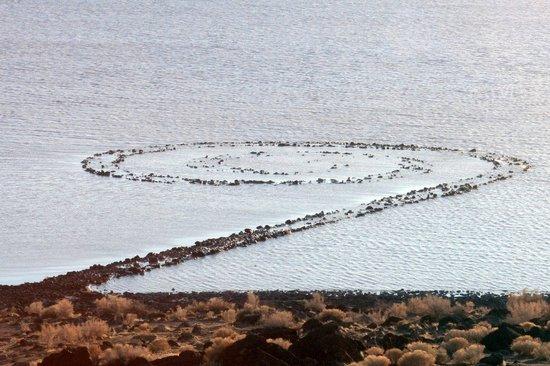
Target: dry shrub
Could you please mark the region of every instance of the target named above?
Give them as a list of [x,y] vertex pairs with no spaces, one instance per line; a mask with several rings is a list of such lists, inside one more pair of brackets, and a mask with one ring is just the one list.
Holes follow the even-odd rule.
[[127,313],[124,318],[123,320],[123,324],[127,326],[131,326],[136,322],[138,318],[137,314],[133,313]]
[[149,351],[154,354],[164,353],[169,352],[171,348],[168,342],[165,338],[158,338],[154,340],[148,345],[148,347]]
[[224,327],[219,328],[213,332],[213,337],[225,338],[230,337],[234,337],[238,335],[238,334],[233,328],[224,326]]
[[53,338],[57,341],[56,343],[68,344],[73,345],[79,343],[83,339],[82,336],[81,327],[70,324],[65,324],[57,328],[57,333],[55,338]]
[[356,366],[388,366],[392,363],[391,362],[387,357],[378,355],[368,355],[365,359],[359,362],[351,364],[351,365]]
[[387,318],[387,313],[381,310],[377,310],[375,311],[371,311],[366,315],[369,317],[370,321],[375,323],[377,324],[381,324],[385,322]]
[[412,298],[408,300],[407,307],[407,313],[408,313],[420,316],[430,316],[435,319],[439,319],[444,316],[448,315],[452,313],[452,309],[451,304],[449,299],[445,299],[434,295],[428,295],[421,298]]
[[377,356],[384,355],[384,350],[383,348],[374,346],[375,347],[371,347],[364,351],[365,354],[368,355],[372,355]]
[[248,292],[247,295],[247,299],[243,307],[246,310],[256,310],[260,308],[260,302],[259,297],[252,292]]
[[26,307],[25,306],[25,311],[30,315],[32,315],[41,316],[44,309],[43,303],[41,301],[37,301],[30,304]]
[[150,327],[149,323],[145,322],[143,323],[142,323],[138,325],[138,329],[143,332],[149,332],[151,327]]
[[57,334],[57,327],[53,325],[47,324],[43,324],[45,325],[42,325],[41,329],[38,335],[38,339],[39,343],[46,345],[48,347],[52,347],[55,343],[55,338]]
[[219,313],[224,310],[233,309],[236,305],[223,299],[219,297],[214,297],[210,299],[209,299],[206,305],[208,309],[209,310],[218,313]]
[[437,350],[434,345],[423,342],[413,342],[411,343],[410,343],[406,346],[407,350],[412,351],[420,350],[430,354],[431,355],[436,356],[437,354]]
[[178,305],[173,311],[169,312],[168,317],[168,318],[172,320],[183,321],[187,319],[188,314],[188,310]]
[[110,329],[107,323],[101,320],[95,319],[91,319],[80,325],[75,325],[71,324],[59,325],[43,324],[38,335],[39,342],[49,347],[59,344],[75,345],[81,343],[86,343],[96,339],[102,338],[110,333]]
[[449,360],[449,357],[446,349],[442,347],[439,347],[436,352],[436,364],[440,365],[447,364]]
[[91,359],[94,365],[99,364],[100,358],[103,351],[102,351],[101,347],[97,344],[92,344],[87,347],[90,355],[90,359]]
[[458,350],[466,347],[470,344],[468,340],[466,338],[460,337],[454,337],[443,343],[442,346],[447,350],[449,354],[453,354]]
[[360,312],[356,312],[349,310],[351,311],[346,311],[345,316],[345,320],[349,322],[358,323],[364,323],[367,319],[367,315],[364,313]]
[[222,311],[220,315],[221,315],[222,320],[229,324],[235,323],[237,315],[237,313],[235,309],[227,309],[229,310]]
[[399,366],[433,366],[435,363],[435,357],[434,355],[421,350],[414,350],[416,351],[408,352],[404,353],[398,361],[397,364]]
[[206,365],[216,365],[218,360],[219,355],[221,354],[223,350],[238,340],[238,338],[232,337],[223,338],[219,337],[213,338],[211,346],[206,349],[204,353],[204,359]]
[[123,319],[127,313],[139,313],[143,312],[143,305],[133,300],[118,296],[109,294],[109,295],[95,301],[96,307],[100,314],[105,314],[113,316],[118,319]]
[[462,315],[464,316],[472,313],[475,309],[475,305],[472,301],[468,301],[464,304],[460,303],[456,303],[452,308],[452,313],[456,315]]
[[484,323],[479,323],[472,328],[467,330],[455,329],[449,330],[445,336],[445,340],[447,341],[453,338],[461,337],[467,339],[471,343],[478,343],[484,337],[492,331],[491,325]]
[[343,311],[339,309],[334,308],[332,309],[325,309],[320,312],[318,316],[319,319],[323,321],[330,320],[340,321],[344,321],[346,318],[346,313]]
[[323,311],[326,307],[326,305],[324,301],[325,300],[323,296],[320,293],[316,292],[317,293],[313,293],[312,298],[308,300],[305,300],[304,307],[309,310],[316,311],[314,312],[319,312]]
[[194,314],[192,315],[202,314],[206,313],[208,311],[208,307],[206,303],[207,302],[192,300],[194,301],[185,308],[188,314]]
[[550,315],[550,304],[544,299],[542,295],[532,292],[524,291],[520,294],[512,294],[508,297],[507,308],[510,313],[507,318],[510,323],[517,324],[545,316]]
[[521,355],[528,356],[532,356],[537,348],[540,347],[541,343],[539,339],[535,339],[528,335],[524,335],[519,337],[514,340],[511,346],[511,350]]
[[396,365],[398,361],[403,354],[403,351],[398,348],[393,348],[386,350],[386,352],[384,354],[391,362],[392,365]]
[[[66,299],[61,299],[55,304],[45,308],[43,308],[39,315],[44,318],[65,319],[70,319],[75,317],[73,304],[70,300]],[[33,307],[32,311],[38,311],[42,303],[32,303],[29,307],[32,305]]]
[[484,356],[484,346],[479,344],[474,344],[467,347],[457,350],[454,354],[452,360],[452,364],[471,365],[476,365]]
[[401,302],[402,303],[395,303],[388,309],[387,314],[388,315],[402,318],[406,318],[407,316],[407,306],[405,303]]
[[550,342],[545,342],[540,345],[534,352],[534,357],[539,360],[543,360],[550,361]]
[[267,339],[266,342],[269,343],[275,344],[282,348],[286,350],[290,349],[289,348],[292,344],[291,342],[282,338],[278,338],[274,339]]
[[31,328],[29,324],[25,322],[22,322],[19,324],[20,330],[23,333],[27,333],[31,332]]
[[283,327],[291,328],[295,326],[295,324],[292,313],[288,311],[276,311],[271,313],[262,315],[261,322],[263,326],[268,328]]
[[240,313],[249,314],[253,313],[265,315],[273,311],[274,309],[268,306],[262,305],[260,303],[259,297],[252,292],[247,292],[247,299],[244,304],[242,309],[237,312]]
[[134,346],[125,344],[116,344],[115,346],[104,351],[100,358],[100,364],[104,365],[112,363],[116,363],[118,361],[124,365],[136,358],[141,357],[148,359],[150,358],[150,353],[147,348]]
[[49,347],[52,347],[59,344],[70,344],[70,345],[78,343],[81,338],[81,334],[80,330],[77,326],[69,324],[59,326],[46,324],[41,327],[38,338],[40,343],[44,344]]
[[85,338],[99,339],[105,337],[110,333],[110,329],[109,325],[105,321],[98,319],[89,319],[80,326],[82,335]]

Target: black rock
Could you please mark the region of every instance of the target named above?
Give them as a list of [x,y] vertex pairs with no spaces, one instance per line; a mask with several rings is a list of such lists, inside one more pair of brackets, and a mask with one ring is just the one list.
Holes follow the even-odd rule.
[[490,355],[483,358],[479,361],[479,364],[482,364],[495,366],[502,365],[504,360],[502,354],[498,353],[494,353]]
[[154,360],[150,362],[150,365],[155,366],[199,366],[201,362],[201,355],[195,351],[189,350],[185,350],[187,351],[182,351],[179,355],[175,355],[164,357],[160,359]]
[[396,348],[403,349],[406,345],[412,341],[410,338],[400,335],[393,333],[386,333],[378,342],[378,344],[385,349]]
[[490,333],[483,338],[480,343],[485,346],[486,350],[490,351],[509,350],[513,340],[521,335],[521,333],[511,325],[506,323],[502,323],[497,330]]
[[267,343],[264,339],[253,334],[249,334],[245,338],[238,341],[225,348],[220,355],[217,363],[221,366],[246,365],[249,366],[260,366],[269,365],[278,366],[299,365],[300,361],[290,352],[273,343]]
[[382,324],[382,326],[388,326],[393,325],[397,323],[398,323],[403,320],[402,318],[394,316],[389,316]]
[[127,366],[151,366],[151,364],[149,361],[142,357],[138,357],[129,361],[127,364]]
[[257,312],[239,312],[237,315],[236,322],[237,324],[250,325],[255,325],[259,321],[261,317],[261,313]]
[[488,322],[493,326],[497,326],[502,323],[510,312],[506,309],[502,308],[494,308],[489,311],[482,319]]
[[447,326],[452,323],[456,325],[459,329],[469,329],[474,325],[474,321],[470,318],[456,315],[450,315],[444,317],[439,320],[439,327],[442,328]]
[[538,338],[543,342],[550,342],[550,330],[540,328],[540,327],[535,326],[530,329],[526,333],[526,334],[531,336],[534,338]]
[[198,366],[201,364],[202,356],[197,352],[190,350],[184,350],[179,354],[180,362],[181,360],[181,365],[188,366]]
[[322,322],[315,318],[310,318],[312,319],[308,319],[302,326],[302,330],[306,333],[314,329],[316,329],[322,326],[323,324]]
[[351,338],[341,332],[341,328],[336,322],[328,322],[317,328],[312,330],[293,344],[288,350],[300,358],[310,358],[315,360],[322,365],[337,365],[343,363],[349,363],[362,360],[363,358],[361,353],[364,349],[364,345],[361,341]]
[[68,348],[64,349],[60,352],[52,354],[44,358],[42,362],[37,365],[42,366],[93,366],[87,347],[77,347],[75,348]]

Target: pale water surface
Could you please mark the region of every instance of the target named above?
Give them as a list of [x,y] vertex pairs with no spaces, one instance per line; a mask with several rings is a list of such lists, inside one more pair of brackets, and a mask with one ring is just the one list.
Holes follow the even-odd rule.
[[[150,184],[95,176],[82,171],[80,161],[89,155],[110,149],[195,141],[324,140],[409,143],[467,149],[473,147],[524,158],[533,164],[532,171],[465,195],[397,208],[164,269],[108,283],[106,289],[150,291],[165,290],[284,289],[440,289],[515,290],[527,287],[550,291],[550,198],[550,5],[546,2],[529,1],[424,3],[378,2],[173,2],[155,3],[115,2],[2,2],[0,9],[0,283],[14,284],[180,245],[318,211],[334,205],[346,207],[377,195],[351,185],[298,187],[221,187]],[[141,168],[173,165],[179,157],[167,155],[127,162]]]

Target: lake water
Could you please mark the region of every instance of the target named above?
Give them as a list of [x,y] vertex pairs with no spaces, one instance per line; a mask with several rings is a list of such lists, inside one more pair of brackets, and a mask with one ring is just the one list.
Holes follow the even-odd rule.
[[[531,288],[550,291],[550,80],[550,5],[545,2],[460,2],[429,4],[422,2],[205,2],[201,1],[152,3],[116,2],[0,2],[0,284],[15,284],[164,249],[334,207],[363,203],[380,192],[351,185],[228,187],[153,184],[95,176],[84,171],[80,163],[85,157],[111,149],[138,148],[153,144],[205,141],[354,141],[432,145],[463,149],[473,148],[520,157],[534,165],[530,171],[464,195],[399,207],[156,271],[141,276],[111,281],[104,289],[146,291],[171,290],[282,289],[464,289],[498,291]],[[128,166],[142,171],[181,165],[180,156],[161,154],[128,161]],[[480,167],[457,165],[455,169],[443,169],[443,174],[462,175]],[[375,170],[396,165],[379,159]]]

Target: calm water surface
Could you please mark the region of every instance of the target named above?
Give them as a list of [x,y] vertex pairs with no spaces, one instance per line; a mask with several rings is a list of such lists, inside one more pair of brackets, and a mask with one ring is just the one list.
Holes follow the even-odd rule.
[[[288,189],[271,191],[267,188],[247,192],[209,187],[151,185],[94,176],[81,170],[80,160],[94,153],[110,149],[189,141],[302,140],[378,141],[480,149],[513,155],[529,160],[535,167],[528,173],[468,195],[412,205],[276,240],[109,284],[110,288],[146,291],[272,288],[451,289],[514,290],[526,287],[550,290],[550,198],[550,5],[546,2],[529,1],[424,3],[378,2],[184,2],[146,3],[136,6],[134,2],[2,2],[0,9],[0,283],[14,284],[163,249],[323,209],[327,192],[299,194]],[[360,191],[346,197],[361,201]]]

